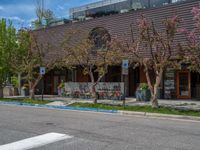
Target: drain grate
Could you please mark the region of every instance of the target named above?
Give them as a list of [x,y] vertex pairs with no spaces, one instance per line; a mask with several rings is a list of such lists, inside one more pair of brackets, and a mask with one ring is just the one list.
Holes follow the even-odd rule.
[[56,125],[53,123],[48,122],[48,123],[45,124],[51,126]]

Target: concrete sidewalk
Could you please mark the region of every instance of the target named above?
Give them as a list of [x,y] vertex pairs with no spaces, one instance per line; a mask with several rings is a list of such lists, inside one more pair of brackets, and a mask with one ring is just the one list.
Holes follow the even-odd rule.
[[[176,108],[181,109],[195,110],[199,110],[200,112],[200,100],[169,100],[159,99],[159,104],[160,106]],[[69,98],[59,97],[55,97],[49,98],[49,97],[46,99],[60,101],[64,104],[62,105],[67,105],[71,104],[75,102],[90,103],[94,102],[93,101],[92,99],[85,99]],[[136,99],[134,98],[126,98],[126,105],[129,106],[140,106],[151,105],[151,103],[149,102],[144,102],[136,101]],[[98,103],[104,104],[117,105],[122,105],[123,103],[123,101],[117,100],[98,100]],[[56,102],[58,103],[51,103],[54,104],[61,105],[60,102]]]

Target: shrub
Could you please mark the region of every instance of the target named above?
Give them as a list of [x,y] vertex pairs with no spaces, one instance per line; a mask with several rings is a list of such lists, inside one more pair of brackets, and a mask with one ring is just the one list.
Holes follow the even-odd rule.
[[148,88],[148,84],[146,83],[140,83],[139,88],[141,90],[147,90]]
[[15,88],[18,87],[19,83],[17,77],[16,76],[12,76],[11,78],[11,82],[12,84]]

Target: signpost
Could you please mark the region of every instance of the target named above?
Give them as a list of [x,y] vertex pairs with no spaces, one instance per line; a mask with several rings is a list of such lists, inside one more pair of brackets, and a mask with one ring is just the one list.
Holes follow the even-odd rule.
[[43,101],[44,89],[44,83],[43,76],[44,76],[46,72],[46,68],[44,67],[40,67],[40,75],[42,75],[42,81],[43,79],[42,84],[42,99]]
[[128,75],[129,61],[127,60],[123,60],[122,63],[122,75]]
[[[125,78],[128,74],[129,65],[129,61],[127,60],[123,60],[122,63],[122,77],[124,84],[124,95],[125,93],[124,97],[126,94],[126,87]],[[123,101],[123,105],[125,108],[125,97]]]
[[44,67],[40,67],[40,75],[43,75],[41,76],[45,75],[46,71],[46,68]]

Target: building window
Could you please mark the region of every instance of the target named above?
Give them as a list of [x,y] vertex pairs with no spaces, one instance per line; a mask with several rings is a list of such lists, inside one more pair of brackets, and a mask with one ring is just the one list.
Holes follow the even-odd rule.
[[185,0],[172,0],[172,3],[180,2],[183,1],[187,1]]
[[92,41],[93,40],[95,46],[94,49],[97,50],[102,49],[100,50],[105,49],[106,49],[109,41],[111,40],[110,34],[108,32],[105,28],[99,27],[100,28],[96,28],[91,31],[89,35],[89,37]]
[[150,0],[150,7],[158,7],[166,5],[170,3],[170,0]]
[[144,9],[149,7],[149,0],[132,0],[131,3],[131,8],[134,10],[140,9]]

